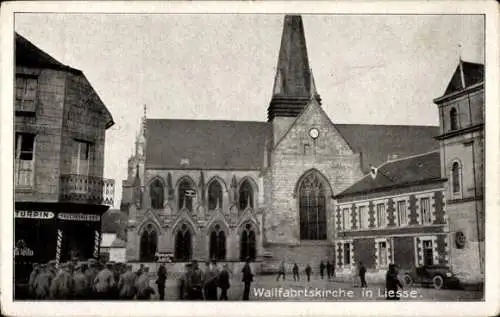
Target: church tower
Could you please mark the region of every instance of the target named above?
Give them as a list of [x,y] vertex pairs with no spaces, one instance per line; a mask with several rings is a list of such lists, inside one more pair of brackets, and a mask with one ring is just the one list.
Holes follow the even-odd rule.
[[310,68],[309,63],[302,19],[300,15],[285,15],[281,43],[276,72],[272,98],[268,110],[268,121],[272,123],[274,144],[276,144],[284,134],[309,101],[314,98],[319,103],[321,103],[321,98],[316,92],[314,85],[314,79]]

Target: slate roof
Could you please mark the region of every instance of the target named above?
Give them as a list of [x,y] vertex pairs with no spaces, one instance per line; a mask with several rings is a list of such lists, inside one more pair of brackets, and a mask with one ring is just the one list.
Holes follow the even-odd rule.
[[83,74],[80,70],[72,68],[63,64],[52,57],[40,49],[28,40],[19,34],[15,32],[15,64],[21,66],[41,68],[46,68],[60,70],[65,70],[73,72],[79,74]]
[[441,180],[440,167],[440,155],[439,151],[435,151],[386,162],[377,169],[376,177],[374,179],[369,172],[360,180],[336,196],[338,198],[364,193],[387,189],[399,186],[421,183],[428,181]]
[[265,122],[206,120],[147,119],[146,168],[168,168],[173,169],[182,167],[181,162],[185,159],[189,160],[188,169],[221,169],[244,170],[259,170],[264,160],[264,148],[267,140],[271,141],[271,125]]
[[101,229],[102,233],[116,233],[119,238],[126,240],[126,228],[128,220],[127,214],[117,209],[110,209],[102,215],[101,220]]
[[123,240],[118,237],[116,237],[113,242],[112,242],[110,247],[113,248],[125,248],[127,244],[127,242]]
[[[182,168],[181,162],[184,158],[189,160],[189,165],[184,167],[188,169],[258,170],[262,168],[266,143],[271,146],[272,134],[272,125],[266,122],[242,121],[192,120],[160,119],[147,119],[147,130],[146,167],[151,169],[158,168],[177,169]],[[363,171],[368,171],[370,165],[378,166],[387,160],[390,155],[396,155],[403,157],[434,150],[439,148],[439,144],[433,137],[439,134],[439,127],[429,126],[366,125],[358,124],[336,124],[335,126],[356,153],[362,152],[362,163]]]
[[[470,62],[460,61],[461,65],[462,65],[465,84],[465,88],[481,82],[484,81],[484,65]],[[459,64],[456,69],[445,91],[444,96],[464,89],[462,83],[461,73]]]
[[400,158],[427,152],[434,150],[439,149],[439,143],[433,137],[439,135],[440,131],[438,126],[421,126],[399,125],[376,125],[354,124],[334,124],[339,132],[346,140],[356,153],[361,153],[362,167],[363,172],[370,171],[370,165],[375,166],[379,166],[388,160],[391,156],[395,155]]

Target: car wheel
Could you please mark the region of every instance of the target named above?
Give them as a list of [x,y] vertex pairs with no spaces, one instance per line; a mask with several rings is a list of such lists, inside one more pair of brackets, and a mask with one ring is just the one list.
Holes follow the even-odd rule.
[[435,277],[434,275],[432,282],[435,289],[440,289],[442,288],[444,284],[444,281],[442,277],[443,276],[437,275]]
[[406,287],[408,287],[412,286],[414,281],[413,282],[413,278],[408,274],[405,274],[403,278],[403,281]]

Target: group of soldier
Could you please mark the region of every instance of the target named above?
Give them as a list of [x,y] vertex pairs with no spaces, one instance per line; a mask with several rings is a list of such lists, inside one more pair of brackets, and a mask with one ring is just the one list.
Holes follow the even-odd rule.
[[28,285],[30,298],[41,300],[61,300],[96,299],[103,300],[126,299],[149,299],[154,291],[149,285],[148,268],[143,266],[135,272],[132,271],[132,266],[114,262],[102,263],[92,258],[85,262],[80,262],[76,260],[59,264],[54,260],[44,264],[33,263],[33,270],[30,275]]
[[[135,299],[144,300],[151,299],[156,291],[150,286],[151,274],[147,266],[141,265],[139,269],[134,272],[130,264],[110,262],[105,263],[92,259],[85,262],[75,260],[59,264],[54,260],[44,264],[34,263],[28,284],[30,298],[41,300],[87,300],[91,299],[102,300],[130,300]],[[206,262],[204,271],[200,268],[196,260],[185,265],[185,271],[178,280],[179,289],[178,298],[186,300],[228,300],[228,290],[230,286],[230,271],[226,263],[220,268],[215,261]],[[156,276],[158,299],[165,300],[167,273],[164,264],[160,264]],[[243,300],[249,300],[250,285],[253,280],[253,273],[247,260],[242,270],[244,289]]]
[[[230,287],[230,276],[231,272],[225,263],[220,270],[216,261],[206,262],[204,271],[201,270],[196,260],[185,265],[185,273],[181,276],[179,286],[179,299],[194,300],[228,300],[228,290]],[[249,300],[250,285],[253,281],[253,274],[249,264],[251,260],[247,260],[241,272],[244,285],[243,300]],[[220,289],[220,296],[218,299],[218,289]]]

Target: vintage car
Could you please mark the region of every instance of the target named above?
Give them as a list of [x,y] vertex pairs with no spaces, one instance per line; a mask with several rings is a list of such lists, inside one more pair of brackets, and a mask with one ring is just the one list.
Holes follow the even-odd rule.
[[400,271],[400,275],[403,282],[405,286],[409,287],[415,284],[419,284],[428,286],[432,285],[435,289],[448,288],[460,288],[460,281],[458,277],[451,271],[449,267],[442,265],[425,265],[417,267],[412,270]]

